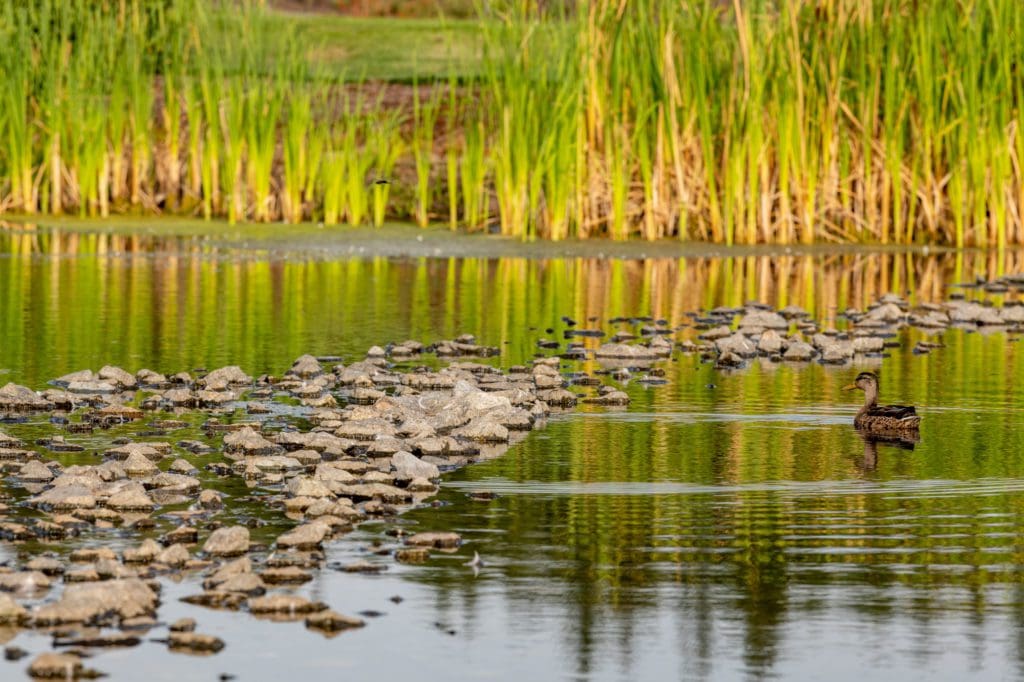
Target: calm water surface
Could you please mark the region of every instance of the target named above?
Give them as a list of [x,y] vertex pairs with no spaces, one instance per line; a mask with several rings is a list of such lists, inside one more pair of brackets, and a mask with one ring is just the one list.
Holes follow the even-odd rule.
[[[202,610],[176,601],[198,589],[196,578],[166,583],[162,620],[190,616],[229,645],[212,659],[171,654],[160,643],[99,653],[89,664],[119,679],[214,679],[221,672],[247,679],[587,679],[1018,679],[1024,676],[1024,365],[1013,335],[953,330],[935,338],[947,346],[922,357],[908,352],[922,334],[904,331],[890,358],[851,368],[756,363],[742,372],[722,373],[686,354],[665,363],[667,386],[626,385],[633,402],[625,411],[590,408],[556,417],[500,458],[474,465],[447,477],[438,506],[411,511],[397,522],[410,528],[457,530],[467,542],[460,551],[411,568],[372,553],[392,523],[367,525],[328,547],[329,563],[367,557],[391,567],[381,576],[354,576],[326,569],[302,590],[344,612],[379,611],[365,629],[326,639],[297,624],[267,623],[243,614]],[[504,349],[503,365],[530,359],[539,337],[561,338],[563,314],[578,319],[648,314],[682,324],[688,311],[751,300],[804,305],[826,324],[842,326],[835,313],[894,289],[916,300],[940,300],[954,282],[1024,270],[1016,254],[790,256],[660,260],[326,260],[205,246],[201,240],[46,233],[0,233],[0,378],[41,388],[51,376],[108,363],[170,371],[235,363],[252,373],[281,372],[302,352],[359,358],[369,345],[412,338],[429,341],[467,331]],[[865,444],[849,426],[856,406],[839,388],[863,367],[881,368],[884,399],[917,404],[926,415],[921,440],[913,449]],[[261,516],[271,537],[285,522],[273,512],[238,505],[229,514]],[[26,632],[0,636],[34,652],[49,648],[49,638]],[[2,561],[49,547],[0,545]],[[0,677],[17,679],[24,663],[0,663]],[[478,574],[464,564],[476,550],[486,562]],[[3,427],[20,436],[42,427],[30,423]],[[492,502],[473,501],[468,492],[497,492]]]

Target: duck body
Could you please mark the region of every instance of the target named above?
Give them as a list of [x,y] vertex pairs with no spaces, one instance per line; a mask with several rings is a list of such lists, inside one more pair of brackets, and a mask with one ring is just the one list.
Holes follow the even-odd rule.
[[854,424],[856,428],[875,433],[900,433],[917,431],[920,425],[921,419],[914,406],[894,405],[877,405],[877,400],[879,384],[877,376],[871,372],[861,372],[857,377],[854,383],[844,387],[844,391],[858,389],[865,392],[865,403],[855,416]]
[[915,430],[919,428],[921,417],[917,415],[916,410],[913,406],[894,405],[871,405],[861,409],[855,417],[854,422],[855,427],[870,431],[886,432]]

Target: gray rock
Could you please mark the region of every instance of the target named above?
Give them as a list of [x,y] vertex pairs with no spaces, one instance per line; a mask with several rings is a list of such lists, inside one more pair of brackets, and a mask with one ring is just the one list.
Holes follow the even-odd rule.
[[[330,488],[323,480],[337,480],[342,483],[353,480],[353,476],[347,472],[329,467],[321,463],[317,469],[318,478],[322,470],[331,472],[332,478],[324,479],[314,479],[304,476],[298,476],[290,479],[286,485],[286,492],[293,497],[326,498],[330,498],[334,496]],[[344,476],[347,481],[340,478]]]
[[224,438],[225,451],[232,453],[238,453],[248,455],[274,455],[283,452],[283,447],[268,440],[248,426],[228,434]]
[[138,384],[135,376],[118,367],[108,365],[101,368],[97,375],[98,379],[113,384],[123,390],[134,390]]
[[757,351],[762,354],[769,355],[780,353],[785,349],[785,340],[778,332],[768,327],[760,336],[757,343]]
[[110,497],[106,503],[109,508],[119,511],[152,511],[156,506],[152,499],[147,495],[142,485],[135,484],[124,488]]
[[94,508],[97,502],[92,490],[82,485],[65,485],[52,488],[29,499],[29,503],[35,506],[57,510],[74,509],[85,509]]
[[0,409],[16,411],[48,410],[53,405],[49,402],[43,399],[33,390],[13,383],[9,383],[0,388]]
[[852,345],[855,353],[872,353],[881,352],[884,348],[884,339],[880,337],[870,336],[858,336],[853,339]]
[[330,534],[330,527],[324,523],[315,521],[303,524],[280,536],[277,540],[277,547],[285,549],[292,549],[309,550],[319,548],[324,540]]
[[224,641],[215,636],[188,632],[172,631],[169,635],[167,642],[170,650],[183,650],[206,653],[217,653],[225,647]]
[[410,546],[427,547],[431,547],[443,549],[454,548],[460,546],[462,542],[461,536],[453,532],[423,532],[412,535],[405,539],[405,544]]
[[252,377],[248,375],[237,366],[226,366],[212,371],[202,378],[204,385],[209,386],[222,382],[227,385],[248,385],[252,384]]
[[783,360],[803,362],[811,360],[815,353],[814,348],[810,345],[802,341],[791,341],[783,356]]
[[314,602],[299,596],[291,595],[276,594],[250,599],[248,603],[250,612],[254,614],[306,614],[320,612],[326,610],[327,606],[321,602]]
[[744,327],[783,330],[788,329],[789,323],[783,316],[778,313],[767,311],[756,310],[745,315],[741,318],[739,323],[740,329]]
[[63,654],[48,652],[38,655],[29,666],[28,671],[29,676],[34,679],[76,680],[80,678],[84,670],[81,660],[78,656],[71,654]]
[[34,615],[34,623],[44,626],[77,623],[89,623],[106,617],[111,614],[123,619],[147,615],[151,616],[156,614],[157,595],[146,583],[138,578],[97,582],[73,583],[68,585],[57,602],[43,605],[37,609]]
[[9,625],[16,625],[24,623],[28,618],[28,613],[26,609],[19,604],[9,595],[5,593],[0,593],[0,624]]
[[23,464],[18,471],[18,476],[22,481],[33,482],[47,482],[53,479],[55,475],[51,469],[40,461],[34,460]]
[[720,354],[732,353],[743,358],[749,358],[757,355],[757,350],[753,342],[743,334],[738,332],[730,336],[716,340],[715,343],[717,349]]
[[243,554],[249,550],[250,540],[249,529],[243,526],[233,526],[218,529],[214,531],[203,545],[203,552],[213,556],[235,556]]
[[328,609],[311,615],[305,619],[305,624],[307,628],[329,632],[338,632],[347,629],[363,627],[365,622],[358,618],[343,615],[332,610]]
[[403,481],[408,481],[416,478],[435,479],[440,478],[440,471],[436,465],[423,461],[407,451],[401,451],[394,454],[391,459],[392,468],[394,468],[396,480]]
[[178,567],[182,566],[192,558],[187,548],[181,544],[173,544],[160,552],[156,558],[157,562],[173,567]]

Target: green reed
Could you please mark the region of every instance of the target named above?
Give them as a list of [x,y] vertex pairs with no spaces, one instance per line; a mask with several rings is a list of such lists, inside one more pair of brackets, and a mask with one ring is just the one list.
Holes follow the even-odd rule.
[[[92,2],[85,0],[0,1],[0,64],[6,79],[0,98],[0,210],[101,215],[129,211],[199,212],[207,218],[297,221],[322,216],[327,223],[408,220],[427,226],[433,211],[446,212],[448,225],[473,231],[495,218],[504,234],[525,238],[682,238],[725,243],[843,241],[1006,246],[1024,241],[1024,82],[1017,66],[1024,61],[1024,16],[1015,0],[935,0],[719,1],[581,0],[570,11],[542,12],[535,3],[490,3],[480,18],[485,47],[478,78],[463,78],[452,69],[446,86],[420,81],[383,105],[381,83],[351,82],[309,62],[309,45],[300,44],[283,19],[252,0],[226,5],[190,0]],[[395,180],[412,190],[393,201],[393,186],[377,179]]]

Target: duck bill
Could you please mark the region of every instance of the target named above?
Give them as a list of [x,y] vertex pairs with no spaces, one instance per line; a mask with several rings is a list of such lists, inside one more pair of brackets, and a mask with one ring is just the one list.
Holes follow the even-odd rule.
[[841,390],[846,391],[856,390],[858,387],[854,382],[843,387],[842,388]]

